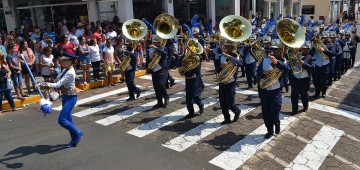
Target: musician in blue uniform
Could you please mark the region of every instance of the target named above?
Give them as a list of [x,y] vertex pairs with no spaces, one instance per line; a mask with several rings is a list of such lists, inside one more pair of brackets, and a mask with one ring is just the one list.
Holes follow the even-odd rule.
[[[195,101],[199,108],[199,112],[201,115],[204,111],[204,104],[203,104],[200,96],[203,91],[204,87],[203,82],[201,77],[201,61],[197,67],[193,68],[195,69],[190,70],[184,74],[185,76],[185,82],[186,98],[186,102],[187,108],[189,113],[186,116],[186,118],[190,118],[194,117],[195,113],[193,105]],[[197,55],[198,58],[199,56],[200,62],[201,60],[201,56]],[[180,59],[182,60],[185,55],[183,55]]]
[[211,42],[210,45],[210,50],[213,52],[214,56],[213,60],[215,69],[216,74],[217,73],[221,71],[220,56],[222,52],[222,51],[218,42]]
[[128,101],[135,100],[135,96],[134,93],[136,93],[136,98],[139,98],[141,90],[136,86],[134,81],[135,77],[136,66],[137,62],[137,57],[134,51],[134,49],[132,49],[132,43],[127,43],[127,50],[124,52],[125,56],[129,56],[131,59],[131,61],[129,65],[125,70],[125,81],[127,85],[129,94],[129,98],[125,101]]
[[290,68],[290,74],[289,79],[290,77],[291,91],[292,112],[292,116],[298,113],[298,106],[299,94],[303,105],[303,112],[306,112],[308,108],[309,104],[309,99],[308,99],[311,81],[311,73],[314,67],[314,60],[312,56],[308,54],[310,46],[306,43],[305,42],[301,48],[300,54],[301,60],[300,64],[302,67],[302,71],[298,73],[294,73]]
[[341,68],[343,56],[343,51],[341,46],[340,45],[339,41],[336,37],[336,33],[334,32],[330,32],[332,33],[329,33],[328,43],[330,43],[332,47],[332,50],[335,54],[335,62],[333,72],[333,81],[335,81],[341,78]]
[[345,35],[339,42],[343,50],[343,57],[342,64],[341,68],[342,74],[345,74],[350,67],[351,63],[350,62],[351,54],[351,50],[356,47],[355,46],[350,38],[350,31],[346,30],[345,31]]
[[[280,124],[279,113],[281,109],[282,102],[282,98],[281,94],[282,90],[282,85],[279,80],[275,80],[273,84],[267,84],[268,87],[260,85],[259,92],[262,95],[260,96],[262,108],[262,113],[265,125],[267,129],[267,134],[265,134],[264,138],[267,139],[273,136],[274,130],[275,125],[275,133],[279,135],[280,129]],[[265,78],[276,68],[282,71],[289,71],[289,66],[285,63],[278,60],[273,56],[270,56],[263,59],[260,63],[257,70],[257,74],[260,81]]]
[[353,26],[351,38],[354,47],[352,49],[351,47],[350,60],[350,66],[351,68],[354,67],[356,55],[357,48],[357,44],[360,42],[360,38],[359,37],[356,33],[356,26]]
[[236,122],[239,118],[241,110],[235,105],[235,96],[236,92],[235,92],[237,76],[238,69],[243,63],[241,59],[239,59],[239,55],[234,52],[235,48],[232,42],[226,41],[224,44],[225,51],[226,52],[221,54],[220,59],[220,70],[216,73],[220,73],[226,64],[227,62],[231,62],[235,64],[237,68],[236,69],[235,73],[227,82],[223,83],[219,83],[219,96],[220,104],[222,111],[223,116],[224,114],[224,121],[220,124],[224,125],[225,124],[231,123],[230,118],[229,110],[231,110],[235,115],[233,121]]
[[[314,98],[318,98],[320,95],[321,92],[322,94],[321,96],[323,99],[326,95],[327,87],[328,83],[328,79],[330,72],[330,67],[332,63],[332,60],[330,60],[334,54],[333,52],[323,48],[316,49],[314,46],[310,51],[309,54],[312,55],[315,60],[315,67],[313,73],[313,83],[315,87],[315,93]],[[325,55],[321,55],[318,50],[324,54]]]
[[[281,43],[279,39],[274,39],[273,41],[272,39],[271,52],[272,50],[272,55],[275,56],[276,59],[284,63],[288,62],[287,61],[283,56],[282,49],[281,50],[280,45]],[[279,80],[282,85],[282,90],[284,86],[287,93],[289,90],[288,86],[289,76],[289,72],[286,70],[282,70],[282,74]],[[286,53],[286,52],[287,51],[283,52]]]
[[[152,45],[149,45],[150,49],[149,50],[150,55],[149,55],[151,59],[150,60],[151,62],[154,52],[158,52],[161,57],[161,58],[158,64],[151,70],[152,74],[152,78],[153,84],[154,87],[157,100],[157,104],[153,106],[153,110],[154,109],[162,107],[166,108],[166,105],[167,107],[169,101],[169,97],[167,93],[165,85],[167,80],[168,80],[168,69],[169,67],[167,59],[168,57],[168,53],[166,48],[162,48],[160,45],[161,38],[156,35],[154,37],[153,35],[153,40]],[[164,103],[163,101],[164,98]]]
[[[248,88],[252,88],[253,84],[256,85],[257,80],[256,75],[256,61],[251,52],[250,51],[252,46],[249,44],[250,45],[246,45],[244,50],[245,56],[245,61],[244,59],[245,66],[246,76],[248,87]],[[256,35],[252,34],[249,39],[251,43],[252,42],[256,41]]]
[[[175,51],[174,40],[172,39],[171,39],[167,40],[167,42],[166,46],[168,53],[168,58],[167,60],[169,67],[170,68],[174,68],[172,67],[170,67],[174,65],[175,61],[173,56],[176,55]],[[171,87],[175,84],[175,79],[171,76],[170,71],[171,70],[169,69],[168,72],[169,72],[168,76],[168,80],[166,82],[166,87],[167,89]]]
[[[238,48],[238,50],[237,51],[240,56],[240,57],[244,62],[245,58],[245,54],[244,52],[245,48],[245,44],[243,43],[239,43]],[[242,73],[240,77],[245,77],[245,72],[246,74],[245,70],[245,66],[243,65],[239,68],[241,68],[241,71]]]

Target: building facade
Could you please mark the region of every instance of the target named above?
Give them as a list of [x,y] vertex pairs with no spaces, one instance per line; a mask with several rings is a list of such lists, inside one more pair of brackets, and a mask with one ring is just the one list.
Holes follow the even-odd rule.
[[145,17],[152,20],[164,10],[166,12],[180,19],[189,20],[196,14],[203,16],[205,18],[215,21],[217,17],[221,17],[233,14],[250,18],[254,15],[269,18],[276,17],[280,14],[287,16],[296,17],[301,14],[301,5],[304,0],[0,0],[0,29],[10,31],[17,27],[28,25],[37,25],[43,28],[49,25],[54,25],[58,22],[68,23],[82,21],[86,22],[107,21],[111,22],[114,16],[118,16],[121,22],[134,18],[140,19]]

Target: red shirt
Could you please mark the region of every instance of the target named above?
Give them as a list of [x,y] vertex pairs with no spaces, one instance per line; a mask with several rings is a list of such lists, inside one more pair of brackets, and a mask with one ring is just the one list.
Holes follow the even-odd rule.
[[101,37],[102,33],[95,32],[93,35],[93,36],[96,40],[98,45],[100,45],[102,38]]
[[60,49],[63,49],[63,51],[69,54],[75,55],[75,53],[74,49],[75,45],[71,42],[67,43],[69,44],[63,44],[63,43],[58,45],[59,50]]

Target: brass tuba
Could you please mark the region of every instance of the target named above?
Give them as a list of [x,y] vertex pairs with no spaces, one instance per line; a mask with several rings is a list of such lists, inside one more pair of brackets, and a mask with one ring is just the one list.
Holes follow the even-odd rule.
[[304,44],[305,40],[305,33],[300,24],[293,20],[287,18],[279,21],[276,27],[278,36],[283,43],[290,48],[285,51],[284,49],[283,52],[287,55],[289,62],[289,63],[294,74],[302,72],[302,66],[300,63],[301,59],[300,57],[300,53],[297,49],[301,47]]
[[261,79],[260,79],[259,83],[259,87],[262,89],[266,89],[266,88],[271,86],[272,85],[280,78],[282,74],[281,70],[277,69],[279,68],[274,68],[265,78]]
[[254,41],[256,42],[252,43],[252,48],[251,46],[250,51],[253,57],[259,62],[260,62],[264,59],[263,58],[267,56],[266,52],[265,51],[261,46],[259,42],[260,41]]
[[[251,26],[250,22],[246,19],[240,16],[234,15],[229,15],[222,19],[220,23],[220,28],[221,36],[228,40],[232,41],[235,48],[238,44],[235,42],[239,42],[244,41],[250,37],[251,33]],[[231,79],[235,73],[237,68],[236,69],[236,65],[229,60],[221,72],[216,75],[217,78],[220,83],[225,83]],[[229,57],[231,56],[227,54],[224,51],[223,45],[221,45],[222,50],[223,48],[224,56]],[[225,43],[225,41],[221,39],[221,42]],[[219,39],[221,38],[220,36]]]
[[290,48],[286,50],[286,54],[289,61],[289,63],[294,74],[296,74],[302,72],[303,70],[302,66],[300,62],[301,62],[300,51],[299,53],[298,49],[292,49]]
[[[168,14],[162,14],[158,16],[157,16],[153,24],[156,31],[156,35],[162,39],[160,47],[164,48],[167,42],[167,39],[171,39],[172,38],[177,34],[179,26],[179,24],[178,20],[174,17]],[[152,58],[148,66],[148,69],[154,69],[159,62],[161,58],[161,56],[158,52],[154,52],[154,53],[151,58]]]
[[[122,31],[124,35],[125,36],[129,39],[132,40],[132,48],[133,50],[136,48],[138,41],[138,40],[142,39],[146,36],[147,32],[147,28],[146,24],[142,21],[137,19],[130,19],[125,22],[122,27]],[[128,56],[126,56],[120,64],[120,70],[124,72],[129,65],[131,61],[131,58]]]
[[184,27],[189,30],[185,33],[184,38],[185,42],[186,40],[186,48],[187,50],[183,59],[182,60],[182,65],[178,70],[181,76],[182,74],[182,77],[185,73],[197,67],[200,63],[200,58],[198,55],[198,54],[202,54],[204,50],[203,46],[193,37],[192,32],[189,27],[185,24],[184,23]]
[[325,44],[320,40],[316,37],[318,36],[314,36],[311,40],[314,47],[320,55],[324,60],[328,59],[328,56],[321,51],[320,48],[322,48],[326,50],[327,50],[327,48]]

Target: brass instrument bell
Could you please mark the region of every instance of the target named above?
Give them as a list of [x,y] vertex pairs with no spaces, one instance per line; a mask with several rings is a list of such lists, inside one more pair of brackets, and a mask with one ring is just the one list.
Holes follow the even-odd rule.
[[293,48],[300,48],[305,41],[305,33],[303,29],[300,24],[293,20],[288,18],[286,18],[279,21],[276,26],[277,33],[280,40],[286,45]]
[[249,21],[243,17],[235,15],[231,15],[224,17],[220,22],[220,29],[221,35],[227,39],[228,39],[235,42],[240,42],[245,40],[249,38],[251,34],[251,25]]

